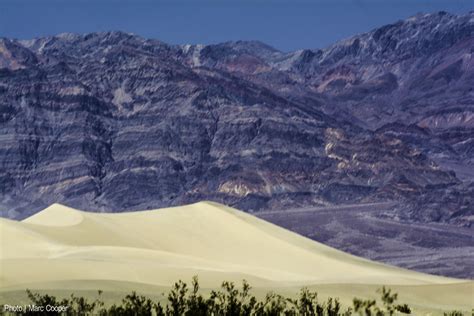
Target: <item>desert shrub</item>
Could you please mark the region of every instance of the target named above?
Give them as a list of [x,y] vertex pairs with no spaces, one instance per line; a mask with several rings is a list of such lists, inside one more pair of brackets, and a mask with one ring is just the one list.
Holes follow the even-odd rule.
[[192,289],[189,295],[186,300],[186,304],[185,311],[184,315],[189,316],[204,316],[209,314],[209,304],[208,300],[204,299],[202,295],[198,293],[199,291],[199,283],[196,275],[192,280]]
[[[399,295],[384,287],[377,291],[380,295],[381,305],[378,305],[376,300],[355,298],[351,307],[343,311],[341,304],[337,298],[329,298],[325,301],[319,301],[317,293],[306,288],[302,288],[296,298],[292,299],[270,292],[260,301],[250,294],[251,286],[244,280],[241,287],[236,287],[234,283],[225,281],[219,290],[215,290],[205,297],[200,292],[198,277],[193,277],[190,289],[184,281],[177,281],[168,293],[166,307],[152,300],[135,292],[125,296],[120,303],[105,308],[100,291],[97,299],[90,301],[85,298],[71,295],[69,299],[60,299],[48,294],[43,295],[26,290],[29,299],[35,306],[61,305],[70,307],[60,315],[71,316],[95,315],[130,316],[146,316],[150,315],[163,316],[310,316],[347,316],[351,315],[372,316],[390,316],[398,313],[411,314],[411,308],[406,304],[396,304]],[[32,312],[26,311],[19,315],[51,315],[51,312]],[[463,312],[454,311],[443,314],[447,316],[462,316]],[[0,311],[0,315],[9,315],[5,311]]]
[[356,297],[353,301],[353,305],[354,311],[360,315],[369,316],[392,316],[397,312],[407,314],[411,314],[411,309],[407,304],[399,305],[395,304],[398,298],[398,294],[393,292],[389,289],[383,287],[376,291],[381,294],[382,307],[378,306],[376,300],[363,300]]
[[462,312],[458,311],[450,311],[452,312],[444,313],[444,316],[463,316],[464,314]]
[[139,295],[138,296],[136,292],[132,292],[132,294],[126,295],[122,301],[122,305],[113,304],[110,308],[106,309],[102,309],[97,313],[104,316],[108,315],[115,316],[123,316],[138,315],[149,316],[153,315],[153,312],[158,310],[162,311],[160,303],[156,304],[150,299],[144,296]]
[[398,312],[406,314],[411,314],[411,310],[409,306],[406,304],[402,304],[404,305],[398,305],[395,307]]
[[168,295],[168,301],[169,303],[166,308],[166,315],[173,316],[179,316],[184,314],[186,310],[186,295],[188,290],[187,288],[187,284],[180,280],[175,283]]
[[354,298],[353,301],[353,305],[354,311],[359,314],[357,315],[364,316],[384,316],[383,312],[382,311],[376,304],[376,300],[363,300],[358,298]]
[[394,314],[396,310],[396,305],[394,305],[398,297],[398,293],[392,293],[390,289],[386,289],[384,285],[381,290],[380,288],[377,292],[381,293],[381,299],[383,304],[385,308],[386,313],[390,316],[394,315]]
[[299,315],[311,316],[318,315],[322,315],[323,310],[322,306],[318,304],[317,297],[317,293],[309,291],[307,288],[302,288],[298,298],[295,302]]
[[220,291],[212,291],[209,298],[210,312],[212,315],[219,316],[250,316],[254,310],[257,302],[256,298],[250,295],[250,285],[243,279],[242,290],[237,289],[234,283],[225,281],[222,283]]
[[271,292],[266,294],[264,301],[258,302],[255,306],[254,316],[278,316],[280,315],[291,316],[297,315],[297,311],[293,304],[291,304],[291,300],[283,297],[283,296]]
[[[332,298],[328,298],[328,300],[324,307],[325,312],[327,316],[334,316],[343,315],[341,314],[340,313],[341,309],[341,305],[338,299],[337,298],[333,300]],[[344,315],[349,315],[349,311],[350,313],[349,309]]]
[[67,315],[76,316],[91,315],[96,310],[100,309],[104,304],[100,298],[102,291],[99,290],[97,299],[91,302],[83,297],[77,297],[71,294],[70,298],[68,311],[66,313]]

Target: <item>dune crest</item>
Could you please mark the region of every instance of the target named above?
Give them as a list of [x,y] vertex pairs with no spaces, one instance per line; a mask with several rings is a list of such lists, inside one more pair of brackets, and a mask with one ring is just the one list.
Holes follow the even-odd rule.
[[83,214],[79,211],[69,207],[56,203],[43,210],[29,217],[21,222],[32,224],[48,226],[71,226],[79,224],[84,218]]

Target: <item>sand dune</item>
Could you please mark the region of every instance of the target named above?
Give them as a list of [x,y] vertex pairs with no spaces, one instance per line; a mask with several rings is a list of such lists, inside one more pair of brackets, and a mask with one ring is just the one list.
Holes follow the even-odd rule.
[[[55,288],[54,284],[82,284],[89,282],[96,287],[103,282],[104,286],[109,282],[123,282],[125,289],[138,289],[135,287],[167,287],[180,278],[189,280],[193,275],[198,275],[203,286],[209,288],[217,287],[224,280],[239,281],[246,278],[255,288],[268,289],[291,289],[302,286],[319,286],[329,294],[337,296],[352,287],[359,287],[359,294],[366,288],[372,290],[382,284],[404,289],[409,293],[418,293],[416,304],[429,308],[431,304],[444,306],[442,300],[446,299],[446,306],[451,307],[453,303],[443,289],[449,287],[458,293],[456,304],[469,310],[473,293],[473,282],[434,276],[383,265],[347,254],[310,240],[244,213],[215,203],[202,202],[193,205],[149,211],[115,214],[104,214],[83,212],[56,204],[21,222],[0,219],[0,291],[6,292],[26,288]],[[433,294],[427,297],[423,295],[423,291]],[[346,293],[352,297],[358,293]]]

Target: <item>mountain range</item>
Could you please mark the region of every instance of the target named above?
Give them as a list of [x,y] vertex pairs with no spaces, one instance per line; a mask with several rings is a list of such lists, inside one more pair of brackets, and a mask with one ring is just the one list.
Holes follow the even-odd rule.
[[440,12],[431,14],[422,14],[351,37],[326,48],[283,52],[257,41],[240,41],[209,45],[173,45],[123,32],[105,32],[80,35],[67,33],[29,40],[0,38],[0,207],[3,217],[23,219],[55,202],[90,211],[125,211],[181,205],[202,200],[211,200],[252,212],[318,206],[389,202],[396,206],[383,216],[404,221],[449,223],[470,228],[474,221],[474,11],[461,16]]

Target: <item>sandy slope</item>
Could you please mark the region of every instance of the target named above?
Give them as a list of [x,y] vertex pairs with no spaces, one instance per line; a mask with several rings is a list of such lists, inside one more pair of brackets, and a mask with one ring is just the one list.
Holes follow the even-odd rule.
[[[473,282],[433,276],[387,266],[352,256],[310,240],[241,212],[215,203],[202,202],[193,205],[150,211],[115,214],[102,214],[82,212],[56,204],[22,222],[0,219],[0,288],[4,293],[25,288],[58,288],[58,284],[69,284],[68,288],[89,283],[96,287],[103,282],[105,289],[110,282],[122,282],[124,289],[136,289],[141,286],[162,288],[179,279],[189,279],[194,275],[199,275],[202,285],[208,288],[217,287],[222,280],[239,281],[245,277],[254,287],[265,289],[293,289],[302,285],[318,286],[329,294],[349,297],[374,289],[381,284],[387,284],[413,294],[409,299],[420,306],[452,307],[454,303],[461,308],[469,309],[473,296]],[[356,293],[346,290],[355,287]],[[449,297],[453,290],[456,296]]]

